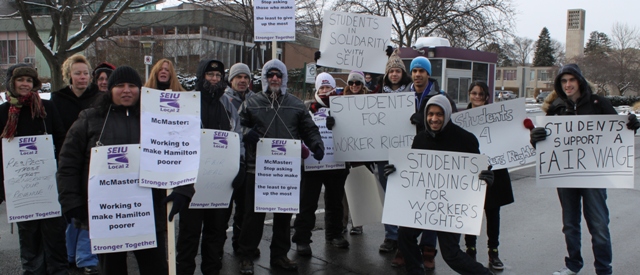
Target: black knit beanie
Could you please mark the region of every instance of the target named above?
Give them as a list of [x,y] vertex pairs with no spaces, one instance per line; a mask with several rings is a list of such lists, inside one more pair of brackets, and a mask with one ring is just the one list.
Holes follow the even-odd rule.
[[111,91],[113,87],[119,84],[124,83],[129,83],[133,84],[139,88],[143,87],[142,86],[142,82],[140,76],[136,70],[131,67],[127,66],[120,66],[115,69],[109,78],[108,83],[108,90]]

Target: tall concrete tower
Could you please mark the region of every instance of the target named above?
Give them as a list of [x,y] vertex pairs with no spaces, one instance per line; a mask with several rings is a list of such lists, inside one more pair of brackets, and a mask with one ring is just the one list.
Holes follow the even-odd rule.
[[565,55],[568,60],[570,60],[573,58],[581,56],[584,54],[585,34],[585,15],[586,11],[582,9],[570,9],[567,13],[567,19],[566,42],[566,51]]

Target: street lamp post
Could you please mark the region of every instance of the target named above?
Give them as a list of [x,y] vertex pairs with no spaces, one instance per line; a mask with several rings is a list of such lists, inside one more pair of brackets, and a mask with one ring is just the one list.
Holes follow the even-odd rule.
[[141,37],[140,40],[139,40],[143,47],[145,52],[145,56],[144,60],[145,66],[145,82],[148,81],[149,75],[149,65],[151,65],[152,61],[151,55],[147,56],[148,53],[152,53],[151,49],[153,45],[155,42],[152,37]]

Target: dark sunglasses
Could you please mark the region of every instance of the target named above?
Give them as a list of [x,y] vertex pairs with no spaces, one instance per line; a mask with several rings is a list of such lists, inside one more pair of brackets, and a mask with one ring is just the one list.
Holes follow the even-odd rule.
[[284,75],[280,72],[268,72],[267,74],[267,78],[273,78],[271,77],[276,76],[278,78],[282,78],[283,76]]
[[352,82],[354,81],[348,81],[348,85],[351,86],[355,84],[357,86],[359,86],[363,84],[362,82],[358,81]]

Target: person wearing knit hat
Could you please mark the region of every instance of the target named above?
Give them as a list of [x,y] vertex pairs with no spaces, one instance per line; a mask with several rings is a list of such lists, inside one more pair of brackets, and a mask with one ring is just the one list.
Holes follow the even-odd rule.
[[[272,59],[264,64],[261,74],[262,82],[262,91],[248,98],[242,103],[239,113],[241,123],[244,129],[243,141],[245,149],[245,158],[247,170],[245,183],[246,187],[246,208],[239,241],[239,251],[242,256],[239,268],[241,274],[254,274],[254,257],[263,235],[264,223],[266,212],[255,212],[256,179],[259,183],[261,175],[256,173],[257,146],[261,139],[293,139],[302,140],[313,154],[313,158],[319,161],[323,159],[325,148],[318,128],[303,101],[293,95],[286,92],[288,77],[286,64],[277,59]],[[290,230],[291,213],[273,213],[272,236],[270,250],[270,261],[271,267],[292,271],[298,268],[297,262],[290,260],[287,255],[291,247]]]
[[334,78],[329,74],[325,72],[318,74],[315,82],[316,92],[314,96],[317,103],[324,107],[329,107],[329,97],[336,94],[336,82]]
[[[47,100],[42,100],[37,92],[41,84],[36,70],[28,64],[21,63],[11,66],[7,71],[5,86],[8,90],[6,102],[0,105],[0,124],[1,138],[11,141],[0,146],[0,153],[4,151],[4,166],[8,168],[7,161],[14,158],[10,152],[18,151],[18,143],[16,138],[27,136],[35,136],[52,135],[53,141],[38,143],[38,151],[43,151],[45,146],[55,153],[56,159],[65,137],[65,131],[60,117],[53,103]],[[20,260],[22,264],[22,274],[68,274],[68,265],[65,238],[65,231],[67,224],[62,216],[48,216],[47,218],[17,222],[20,250]],[[57,196],[55,189],[47,188],[41,184],[38,191],[36,187],[26,190],[21,190],[23,195],[31,191],[35,192],[40,192],[38,198]],[[45,198],[44,204],[33,203],[30,207],[37,207],[36,212],[48,212],[52,210]],[[0,172],[0,203],[5,200],[5,174]],[[14,205],[21,202],[11,194],[8,205]],[[3,146],[13,146],[12,151]]]
[[113,65],[107,62],[102,62],[95,68],[92,74],[93,78],[93,83],[98,86],[100,92],[106,92],[108,91],[108,87],[107,85],[108,79],[111,74],[116,67]]
[[250,89],[251,81],[251,72],[249,68],[246,64],[242,63],[235,63],[229,70],[229,87],[225,90],[225,94],[229,97],[234,106],[238,109],[242,103],[249,97],[255,93]]
[[[89,222],[88,213],[89,203],[97,203],[89,199],[88,188],[89,180],[86,176],[89,172],[89,163],[93,161],[87,155],[93,148],[102,146],[106,147],[127,144],[135,144],[140,142],[140,90],[142,86],[142,80],[136,70],[128,66],[119,66],[111,75],[108,82],[109,92],[101,94],[100,101],[96,102],[95,106],[82,111],[77,120],[69,130],[61,150],[57,173],[57,179],[60,205],[65,216],[74,219],[74,223],[78,226],[87,229]],[[149,195],[153,203],[152,207],[156,210],[154,218],[156,237],[156,247],[135,251],[139,274],[167,274],[168,270],[165,253],[166,249],[164,235],[167,216],[159,209],[166,209],[166,203],[172,200],[173,206],[169,213],[169,220],[181,210],[187,207],[195,191],[193,184],[173,188],[171,193],[165,199],[166,190],[153,188]],[[112,252],[98,255],[100,274],[110,275],[121,274],[127,274],[127,252]]]
[[359,71],[351,71],[348,76],[347,87],[344,88],[343,93],[344,95],[363,94],[368,94],[372,92],[367,88],[365,84],[366,82],[365,77],[363,72]]
[[389,58],[385,68],[385,74],[383,78],[383,92],[389,93],[396,92],[409,92],[409,84],[411,83],[411,79],[408,75],[403,61],[399,56],[399,50],[396,48]]
[[[420,56],[413,59],[410,65],[410,70],[411,78],[413,82],[410,86],[410,90],[415,93],[416,102],[415,100],[416,111],[410,118],[411,123],[416,126],[417,132],[421,132],[425,129],[424,125],[424,115],[423,115],[426,105],[430,98],[436,95],[441,94],[446,96],[450,103],[452,110],[454,113],[458,111],[455,101],[448,95],[442,91],[441,91],[437,81],[430,77],[432,72],[432,67],[430,62],[427,58]],[[435,234],[431,237],[435,242]]]

